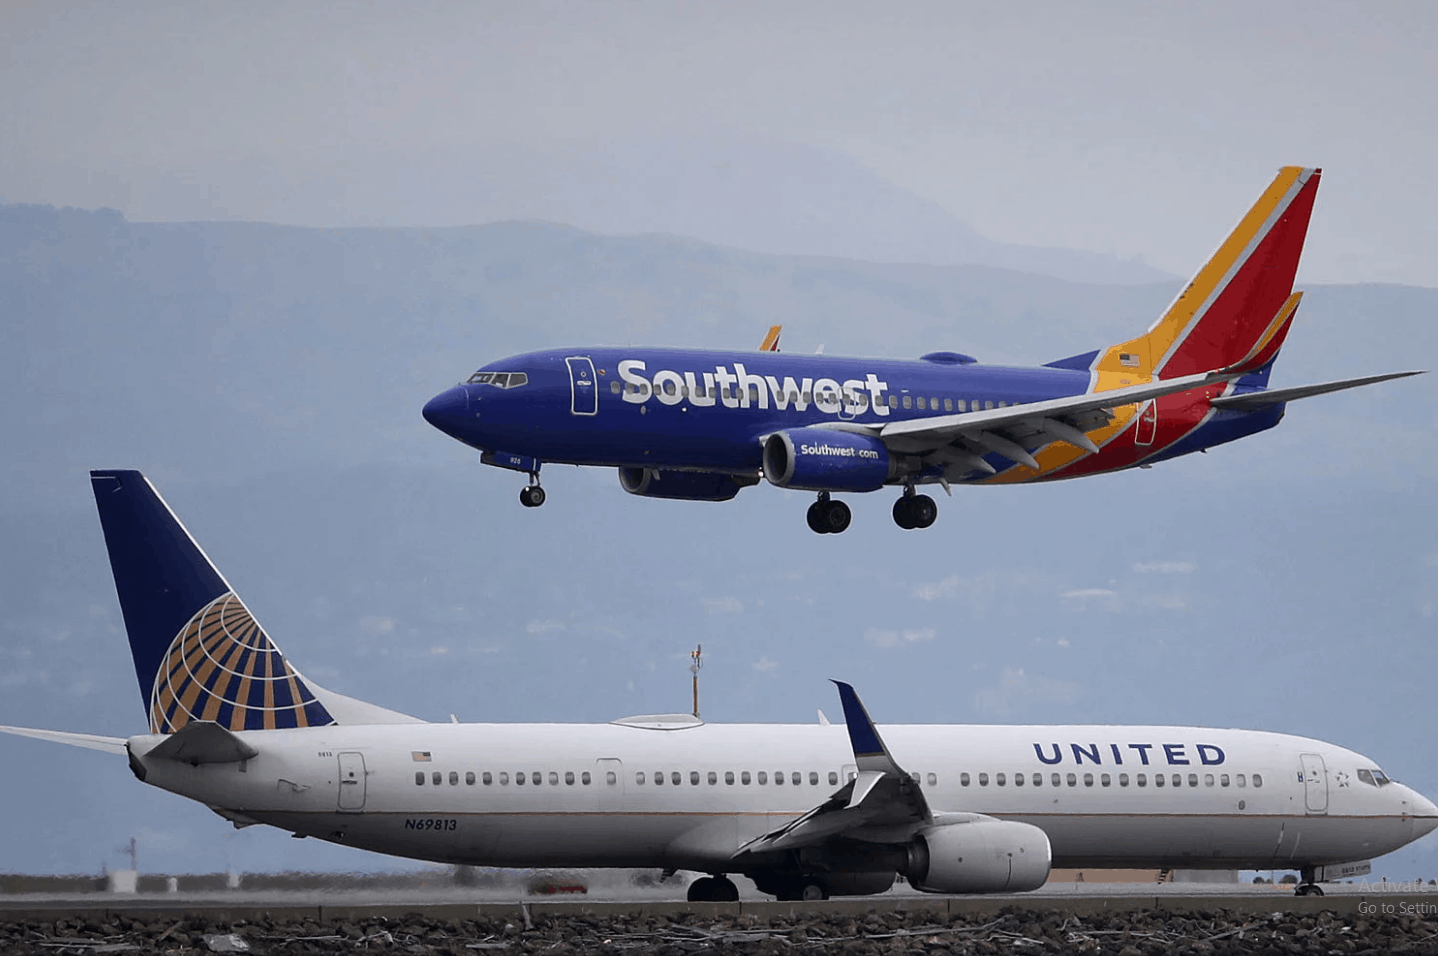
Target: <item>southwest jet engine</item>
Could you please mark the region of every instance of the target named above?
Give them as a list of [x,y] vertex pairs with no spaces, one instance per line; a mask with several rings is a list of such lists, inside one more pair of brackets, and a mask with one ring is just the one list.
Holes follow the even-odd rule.
[[785,430],[768,435],[763,444],[763,468],[765,477],[776,486],[800,490],[865,492],[879,489],[896,474],[896,463],[881,440],[868,435],[822,428],[806,427]]
[[734,498],[743,487],[757,483],[757,477],[746,481],[727,474],[707,472],[689,472],[628,466],[618,468],[620,484],[627,493],[643,497],[666,499],[704,501],[726,501]]

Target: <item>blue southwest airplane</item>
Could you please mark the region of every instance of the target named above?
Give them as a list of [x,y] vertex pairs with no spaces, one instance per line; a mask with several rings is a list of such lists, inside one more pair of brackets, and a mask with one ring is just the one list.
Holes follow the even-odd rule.
[[532,508],[545,501],[538,475],[543,462],[616,467],[624,490],[650,498],[724,501],[763,478],[776,486],[818,492],[807,521],[817,533],[841,533],[850,523],[850,509],[832,494],[901,487],[892,515],[901,528],[925,528],[934,522],[938,507],[919,485],[996,484],[1063,479],[1148,465],[1241,438],[1277,426],[1291,400],[1411,375],[1412,370],[1278,390],[1267,388],[1271,367],[1292,325],[1302,294],[1292,288],[1320,177],[1316,168],[1285,167],[1222,245],[1147,332],[1126,342],[1030,368],[987,366],[955,352],[933,352],[913,361],[778,353],[776,329],[759,352],[576,347],[523,354],[493,362],[426,403],[423,414],[432,425],[481,452],[481,462],[530,474],[520,502]]

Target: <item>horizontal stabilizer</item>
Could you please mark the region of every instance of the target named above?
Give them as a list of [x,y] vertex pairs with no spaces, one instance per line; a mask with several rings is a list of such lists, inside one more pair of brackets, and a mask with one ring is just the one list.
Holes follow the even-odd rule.
[[1425,370],[1392,373],[1282,389],[1273,389],[1219,397],[1209,400],[1212,406],[1222,409],[1249,411],[1285,402],[1390,380],[1424,374]]
[[89,749],[98,750],[121,755],[126,753],[126,739],[95,735],[5,726],[0,726],[0,732],[54,742]]
[[145,756],[173,760],[193,765],[219,763],[233,763],[250,759],[259,754],[257,750],[217,723],[205,721],[191,721],[148,752]]

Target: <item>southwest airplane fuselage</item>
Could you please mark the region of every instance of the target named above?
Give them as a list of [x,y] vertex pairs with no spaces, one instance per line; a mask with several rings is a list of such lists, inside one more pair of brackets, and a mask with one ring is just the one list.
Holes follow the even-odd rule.
[[[763,478],[780,487],[818,492],[806,518],[816,533],[841,532],[850,524],[850,508],[832,494],[902,487],[892,515],[900,528],[928,528],[938,513],[933,498],[916,490],[924,484],[999,484],[1061,479],[1139,467],[1205,449],[1275,426],[1291,400],[1418,373],[1395,373],[1282,389],[1268,389],[1269,374],[1303,297],[1292,288],[1320,176],[1318,170],[1286,166],[1208,262],[1144,334],[1115,345],[1030,368],[990,367],[958,353],[934,352],[916,361],[840,358],[818,355],[625,348],[573,348],[526,353],[491,363],[425,405],[424,418],[447,434],[483,452],[482,462],[530,474],[520,502],[532,508],[545,500],[538,476],[543,462],[617,467],[623,489],[641,497],[724,501]],[[764,342],[777,346],[777,327]]]

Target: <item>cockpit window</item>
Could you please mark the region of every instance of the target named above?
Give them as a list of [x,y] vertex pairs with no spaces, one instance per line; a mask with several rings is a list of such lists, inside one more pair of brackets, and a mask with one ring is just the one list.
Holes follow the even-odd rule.
[[475,373],[467,380],[467,384],[487,384],[502,388],[516,388],[527,384],[527,373],[519,372],[489,372],[481,371]]
[[1357,774],[1360,781],[1371,785],[1380,787],[1386,785],[1391,782],[1382,771],[1375,768],[1371,770],[1367,769],[1358,769]]

